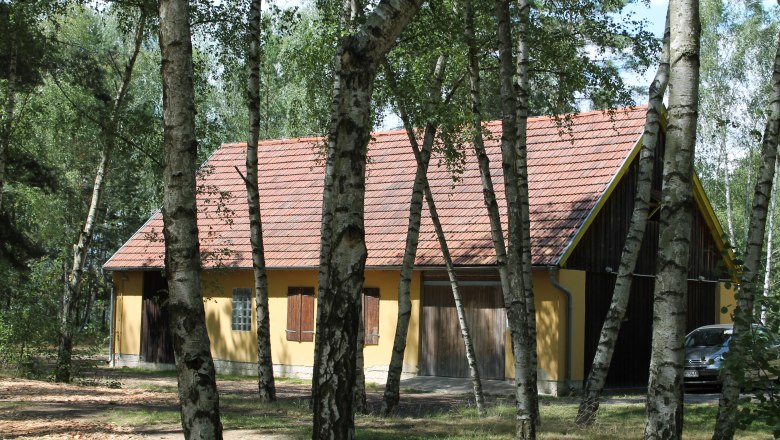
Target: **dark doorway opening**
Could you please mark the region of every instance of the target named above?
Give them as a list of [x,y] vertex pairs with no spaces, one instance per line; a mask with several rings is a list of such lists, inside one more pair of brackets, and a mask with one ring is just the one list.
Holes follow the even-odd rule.
[[142,334],[141,341],[141,356],[145,362],[174,364],[174,357],[168,308],[169,298],[166,278],[159,271],[149,271],[143,273],[143,297],[141,330]]

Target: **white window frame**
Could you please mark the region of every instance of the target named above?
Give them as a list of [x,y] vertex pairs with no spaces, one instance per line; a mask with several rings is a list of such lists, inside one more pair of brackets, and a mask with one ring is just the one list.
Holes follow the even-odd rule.
[[233,288],[232,305],[232,311],[231,326],[233,331],[252,331],[252,303],[251,288]]

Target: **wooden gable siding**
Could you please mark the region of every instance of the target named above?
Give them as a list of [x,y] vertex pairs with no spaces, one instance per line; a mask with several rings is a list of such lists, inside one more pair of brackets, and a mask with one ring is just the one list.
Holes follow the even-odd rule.
[[[566,268],[598,273],[617,272],[620,263],[621,255],[633,211],[638,175],[638,162],[636,159],[609,197],[581,240],[576,246],[566,264]],[[689,259],[689,278],[696,279],[703,277],[708,280],[716,280],[724,276],[723,260],[714,239],[711,231],[699,209],[695,209],[691,240],[691,253]],[[659,235],[658,212],[649,219],[635,274],[654,275]],[[663,138],[662,137],[654,171],[652,210],[658,205],[657,199],[660,195],[662,165],[659,161],[659,156],[663,154]]]

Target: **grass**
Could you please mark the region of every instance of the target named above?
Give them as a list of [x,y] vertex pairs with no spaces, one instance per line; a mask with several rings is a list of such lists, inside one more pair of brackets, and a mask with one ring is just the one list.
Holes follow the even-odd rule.
[[[489,406],[487,418],[478,418],[474,407],[465,405],[433,412],[421,417],[397,417],[383,418],[373,415],[360,415],[356,417],[356,438],[383,440],[400,439],[409,440],[447,439],[456,440],[479,439],[491,440],[511,438],[514,431],[514,407],[509,401]],[[596,424],[586,429],[577,428],[573,422],[578,405],[570,400],[546,399],[541,408],[543,424],[539,439],[627,440],[644,438],[644,404],[611,404],[602,406]],[[246,395],[228,393],[220,396],[222,422],[225,429],[254,429],[298,439],[310,438],[311,417],[307,399],[302,398],[282,401],[271,404],[261,403]],[[685,438],[693,440],[710,439],[718,406],[711,404],[692,404],[685,407]],[[112,423],[127,426],[175,425],[179,423],[179,413],[172,407],[169,411],[123,411],[113,410],[109,418]],[[765,425],[755,424],[746,431],[740,432],[737,438],[754,440],[771,438],[771,432]]]
[[[491,440],[512,438],[514,433],[514,405],[511,398],[491,397],[486,417],[478,418],[474,407],[466,398],[456,397],[435,405],[417,390],[404,390],[407,401],[419,402],[405,413],[422,415],[383,418],[375,415],[357,415],[356,420],[356,439],[401,440],[451,439],[456,440],[479,439]],[[644,437],[644,404],[638,403],[605,404],[601,406],[597,421],[591,428],[581,429],[573,424],[578,405],[577,398],[542,397],[541,402],[542,427],[537,438],[544,439],[621,440],[640,439]],[[220,397],[221,419],[225,430],[248,429],[295,439],[310,438],[312,418],[307,397],[284,398],[274,403],[257,402],[255,393],[246,391],[242,385],[239,391],[221,392]],[[93,408],[92,418],[119,426],[133,427],[144,430],[162,429],[178,433],[180,421],[178,409],[175,405],[146,407],[142,404],[122,407]],[[690,404],[685,407],[685,439],[702,440],[711,438],[717,409],[717,402],[702,404]],[[766,425],[755,423],[746,430],[739,431],[737,438],[751,440],[772,438],[771,431]],[[131,387],[165,393],[176,394],[176,385],[143,381],[135,381]],[[173,377],[175,372],[138,369],[121,369],[118,373],[151,378]],[[0,402],[0,413],[20,411],[25,407],[16,402]],[[218,379],[255,382],[255,378],[242,376],[222,375]],[[306,380],[276,378],[279,383],[308,384]],[[382,392],[381,386],[369,385],[368,389],[375,395]]]

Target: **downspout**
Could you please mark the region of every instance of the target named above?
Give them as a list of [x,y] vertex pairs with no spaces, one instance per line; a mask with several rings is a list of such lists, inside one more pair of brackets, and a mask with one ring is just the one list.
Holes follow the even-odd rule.
[[109,354],[108,359],[109,366],[113,368],[115,366],[114,359],[114,334],[115,318],[114,314],[115,310],[115,302],[116,288],[114,283],[112,281],[111,285],[110,308],[109,312],[110,322]]
[[570,291],[558,282],[559,267],[555,266],[549,266],[548,271],[550,281],[553,287],[562,292],[565,297],[567,305],[566,309],[565,332],[566,336],[565,351],[565,360],[564,385],[569,394],[574,390],[571,382],[572,359],[572,326],[573,304],[572,295]]

